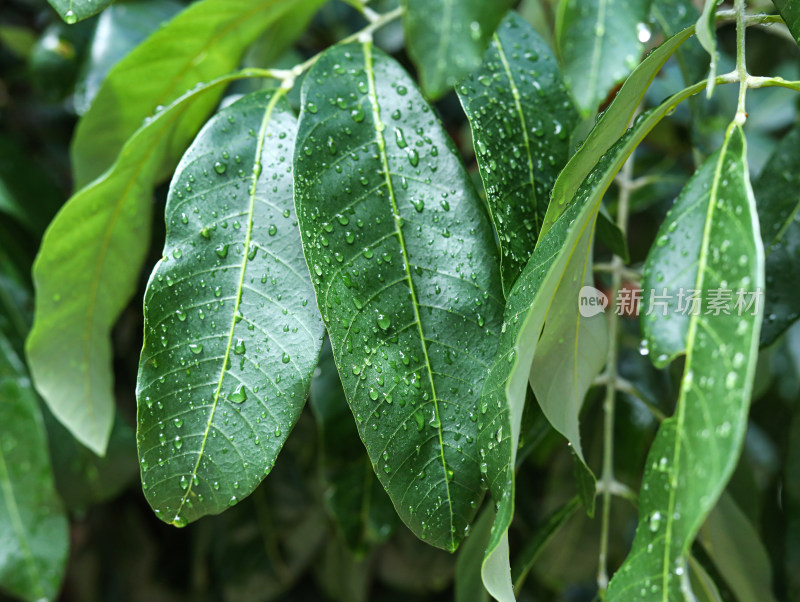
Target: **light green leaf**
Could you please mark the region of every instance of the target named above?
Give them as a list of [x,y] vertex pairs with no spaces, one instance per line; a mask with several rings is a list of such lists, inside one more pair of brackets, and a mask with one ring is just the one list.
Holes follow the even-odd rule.
[[50,4],[59,14],[64,21],[70,25],[90,17],[100,12],[108,6],[114,0],[47,0]]
[[790,31],[797,42],[800,46],[800,6],[792,0],[773,0],[773,2]]
[[493,509],[487,505],[471,527],[469,535],[459,550],[454,577],[454,602],[489,602],[489,595],[483,585],[481,578],[481,567],[495,516]]
[[590,2],[579,0],[561,0],[558,7],[556,31],[558,50],[564,69],[564,78],[583,117],[591,116],[617,83],[623,80],[637,65],[644,50],[644,44],[650,37],[646,22],[649,15],[651,0],[601,0]]
[[492,36],[503,17],[513,4],[512,0],[401,0],[405,10],[404,21],[408,52],[419,70],[423,90],[432,98],[440,97],[468,74],[480,66]]
[[296,155],[296,203],[305,252],[346,395],[374,467],[403,521],[420,537],[435,546],[454,551],[473,518],[484,491],[475,439],[483,414],[478,402],[483,376],[495,350],[503,308],[498,256],[489,218],[446,133],[408,75],[391,59],[367,43],[334,47],[323,55],[305,80]]
[[[76,188],[84,186],[109,168],[126,141],[146,119],[200,82],[206,82],[223,75],[236,67],[244,50],[268,27],[285,27],[280,18],[304,12],[309,18],[324,0],[202,0],[191,5],[137,47],[112,68],[89,109],[79,122],[73,139],[71,153]],[[198,101],[181,118],[164,157],[167,173],[220,98],[223,89],[219,88]],[[301,33],[307,21],[294,18],[287,21]]]
[[739,601],[776,602],[772,591],[772,571],[768,554],[754,526],[729,495],[723,494],[700,531],[698,537],[717,569]]
[[693,556],[689,556],[688,562],[689,566],[689,575],[691,590],[698,602],[723,602],[723,599],[714,581],[704,568]]
[[0,423],[3,427],[0,442],[0,561],[0,588],[25,600],[54,600],[59,592],[68,553],[68,524],[55,489],[47,448],[47,442],[36,396],[21,360],[5,336],[0,334]]
[[247,96],[220,112],[206,125],[182,159],[171,184],[166,210],[166,239],[163,257],[155,267],[145,294],[145,337],[137,385],[138,416],[137,436],[144,494],[160,519],[180,527],[207,514],[218,514],[252,492],[268,473],[305,404],[324,333],[303,257],[299,234],[293,222],[291,164],[296,123],[282,89],[272,93],[257,92]]
[[710,63],[708,81],[708,97],[710,98],[713,93],[719,57],[716,41],[716,7],[722,0],[705,0],[704,6],[696,25],[697,39],[710,56]]
[[800,278],[800,214],[800,151],[800,126],[795,126],[778,144],[753,186],[757,204],[766,259],[766,294],[765,317],[761,335],[761,345],[768,345],[775,341],[784,331],[800,317],[800,302],[795,284]]
[[[632,595],[647,600],[683,600],[688,586],[687,557],[695,535],[719,497],[736,464],[746,427],[763,308],[736,311],[736,291],[763,291],[763,250],[758,232],[758,222],[746,164],[746,143],[740,127],[732,125],[728,130],[722,147],[698,169],[667,216],[646,263],[642,289],[666,296],[666,316],[659,307],[644,313],[641,324],[653,359],[660,366],[681,353],[686,353],[685,368],[675,414],[662,423],[648,456],[639,502],[639,521],[631,553],[610,584],[607,600],[629,600]],[[728,313],[716,315],[710,302],[724,290],[734,290]],[[680,312],[681,294],[689,295],[696,290],[702,302],[697,314],[688,304],[688,316]]]
[[557,63],[551,50],[530,25],[512,11],[504,20],[493,37],[482,66],[455,88],[470,122],[479,166],[492,216],[501,246],[501,266],[504,291],[509,292],[533,250],[556,177],[566,163],[569,155],[569,136],[577,120],[577,115],[562,82]]
[[29,367],[36,387],[55,416],[85,445],[103,456],[113,421],[114,407],[109,333],[118,316],[133,295],[148,246],[151,224],[151,196],[155,174],[166,151],[164,142],[179,125],[181,117],[206,93],[221,89],[230,82],[246,76],[248,72],[240,72],[219,79],[189,92],[140,128],[126,145],[111,170],[90,186],[80,191],[65,204],[45,233],[33,271],[36,288],[36,310],[33,327],[26,345]]

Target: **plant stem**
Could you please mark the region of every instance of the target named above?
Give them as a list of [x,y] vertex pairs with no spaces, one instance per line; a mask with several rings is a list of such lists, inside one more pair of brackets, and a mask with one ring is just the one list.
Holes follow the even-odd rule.
[[734,120],[739,126],[743,126],[747,118],[746,105],[746,94],[748,86],[748,76],[746,67],[745,46],[745,34],[746,30],[745,19],[745,0],[735,0],[736,19],[737,41],[737,59],[736,68],[740,84],[739,88],[738,105],[737,112]]

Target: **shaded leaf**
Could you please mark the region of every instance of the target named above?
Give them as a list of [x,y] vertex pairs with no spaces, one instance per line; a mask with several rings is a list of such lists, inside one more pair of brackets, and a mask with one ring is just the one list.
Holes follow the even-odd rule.
[[252,492],[268,473],[305,404],[324,331],[317,312],[297,229],[293,224],[291,163],[296,121],[281,90],[270,93],[252,93],[220,112],[205,126],[183,158],[172,181],[166,207],[166,238],[163,256],[152,273],[145,296],[145,338],[137,385],[138,417],[137,438],[145,496],[161,520],[182,526],[207,514],[218,514]]
[[462,545],[457,558],[454,580],[454,602],[490,602],[489,594],[484,587],[481,578],[481,567],[495,516],[493,509],[487,506],[473,523],[469,535]]
[[[718,498],[737,463],[746,426],[763,308],[738,313],[732,301],[730,314],[708,312],[716,291],[728,289],[750,291],[763,290],[763,253],[748,172],[744,134],[738,126],[730,126],[722,147],[699,168],[666,218],[646,262],[642,289],[668,295],[666,317],[659,308],[643,315],[641,322],[655,364],[662,366],[679,354],[686,353],[685,368],[675,414],[662,423],[649,453],[640,496],[638,524],[631,553],[610,583],[607,600],[628,600],[632,596],[646,595],[648,599],[683,600],[688,582],[687,557],[695,535]],[[689,304],[689,316],[680,312],[681,290],[685,295],[696,290],[702,302],[697,314]]]
[[47,448],[47,442],[37,400],[21,359],[4,335],[0,334],[0,421],[3,430],[0,442],[0,542],[0,588],[25,600],[55,599],[61,584],[68,552],[68,524],[55,489]]
[[495,30],[508,10],[514,4],[513,0],[434,0],[401,0],[405,9],[404,21],[408,51],[419,71],[423,90],[432,98],[440,97],[465,76],[480,66],[485,52]]
[[700,43],[710,56],[710,60],[708,80],[708,97],[710,98],[715,86],[715,80],[719,58],[716,41],[716,7],[722,0],[705,0],[702,11],[698,19],[696,28],[697,38]]
[[797,43],[800,45],[800,6],[792,0],[773,0],[773,2]]
[[688,560],[689,568],[689,575],[691,590],[698,602],[722,602],[723,599],[716,585],[711,577],[699,562],[691,555]]
[[305,252],[345,392],[370,458],[400,517],[419,537],[438,547],[454,551],[475,514],[484,489],[475,441],[482,414],[477,402],[484,372],[495,350],[502,309],[497,252],[489,218],[445,132],[407,74],[393,61],[367,43],[338,46],[324,53],[305,80],[296,156],[296,203]]
[[628,246],[626,238],[624,234],[617,224],[612,218],[605,207],[605,205],[601,205],[596,226],[598,239],[606,245],[610,251],[621,258],[625,264],[630,263],[630,258]]
[[110,5],[113,0],[47,0],[50,4],[67,24],[72,24],[90,17],[98,13]]
[[577,115],[564,88],[554,54],[533,28],[514,12],[510,12],[493,37],[481,67],[455,88],[471,125],[478,163],[501,248],[501,266],[504,290],[509,292],[533,250],[555,180],[569,157],[569,135],[576,123]]
[[563,66],[564,78],[582,115],[587,117],[593,114],[615,85],[626,77],[638,64],[646,42],[650,36],[646,23],[649,15],[651,0],[605,0],[601,2],[588,2],[577,0],[561,0],[559,4],[556,31],[558,49]]

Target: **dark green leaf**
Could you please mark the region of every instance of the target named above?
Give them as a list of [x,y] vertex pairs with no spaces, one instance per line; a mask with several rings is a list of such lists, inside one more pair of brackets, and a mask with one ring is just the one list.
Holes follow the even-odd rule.
[[596,226],[598,239],[604,243],[613,253],[623,259],[626,264],[630,261],[628,245],[625,235],[610,215],[604,205],[601,205]]
[[133,295],[148,246],[151,223],[151,195],[155,174],[165,151],[164,144],[187,110],[207,92],[219,89],[246,74],[238,73],[214,81],[188,93],[142,126],[126,145],[112,169],[101,178],[72,197],[57,215],[45,233],[33,271],[37,294],[34,324],[26,345],[29,365],[36,387],[56,417],[85,445],[98,454],[103,455],[113,422],[114,406],[109,333],[118,316]]
[[768,345],[775,341],[786,329],[800,317],[800,302],[795,284],[800,278],[800,186],[800,126],[795,126],[779,143],[753,186],[757,204],[766,260],[766,294],[765,317],[761,335],[761,345]]
[[[646,262],[642,289],[666,296],[666,310],[656,308],[643,314],[642,325],[652,358],[660,366],[681,353],[686,353],[685,368],[675,414],[663,422],[649,453],[639,503],[640,518],[631,554],[609,584],[608,601],[627,600],[644,590],[649,599],[683,600],[688,575],[687,556],[695,535],[721,493],[736,464],[746,427],[762,312],[735,306],[738,291],[763,291],[763,254],[746,161],[746,143],[740,127],[731,125],[722,147],[698,169],[667,216]],[[728,313],[709,311],[710,302],[724,290],[734,290]],[[690,304],[679,307],[681,297],[691,295],[694,290],[702,302],[696,313]]]
[[59,591],[68,552],[68,525],[55,489],[47,448],[47,442],[36,396],[21,360],[4,335],[0,334],[0,423],[3,427],[0,442],[0,540],[2,547],[0,554],[0,588],[26,600],[54,599]]
[[793,0],[773,0],[773,2],[790,31],[797,42],[800,46],[800,6]]
[[569,135],[575,125],[577,115],[565,90],[553,53],[531,26],[515,13],[510,12],[493,37],[482,66],[457,87],[457,92],[471,125],[477,157],[491,212],[502,250],[501,265],[504,290],[509,292],[533,250],[555,180],[569,157]]
[[646,41],[651,37],[646,24],[649,14],[651,0],[605,0],[601,2],[587,2],[580,0],[561,0],[558,7],[557,40],[561,60],[564,66],[564,78],[573,95],[580,111],[585,118],[592,115],[616,84],[624,79],[638,65]]
[[296,153],[296,203],[305,252],[344,388],[371,460],[401,519],[419,536],[435,546],[454,551],[475,514],[484,489],[475,442],[481,414],[478,401],[483,374],[494,354],[502,311],[499,263],[490,221],[448,137],[410,78],[396,63],[367,44],[339,46],[325,53],[306,78]]
[[182,526],[207,514],[218,514],[252,492],[270,470],[304,405],[324,334],[304,260],[298,231],[293,222],[291,165],[296,121],[281,90],[270,93],[257,92],[247,96],[220,112],[206,125],[183,158],[172,181],[166,209],[166,240],[163,256],[151,276],[145,296],[145,340],[137,383],[138,417],[137,437],[145,496],[161,520]]
[[[243,51],[262,31],[271,26],[281,27],[281,17],[302,10],[310,17],[323,0],[202,0],[191,5],[146,40],[112,68],[89,109],[79,123],[72,142],[72,160],[76,187],[82,187],[109,168],[126,141],[147,118],[176,99],[199,82],[207,82],[228,72],[235,68]],[[180,157],[186,145],[218,101],[224,90],[220,88],[198,101],[180,119],[164,157],[168,164]],[[298,25],[301,32],[305,21]]]
[[487,47],[499,23],[510,7],[514,4],[512,0],[402,0],[405,10],[404,20],[408,51],[419,70],[423,89],[432,98],[440,97],[465,76],[480,66]]
[[50,4],[59,14],[66,23],[71,25],[94,15],[106,8],[114,0],[47,0]]

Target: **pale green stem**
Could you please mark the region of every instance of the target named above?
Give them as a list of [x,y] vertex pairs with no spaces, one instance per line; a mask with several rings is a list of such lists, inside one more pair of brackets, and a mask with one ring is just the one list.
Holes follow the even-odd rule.
[[743,126],[747,118],[746,105],[746,97],[748,76],[746,67],[745,46],[745,35],[746,31],[745,16],[745,0],[736,0],[735,4],[736,16],[737,44],[737,59],[736,68],[740,84],[739,88],[738,105],[737,112],[734,120],[739,126]]

